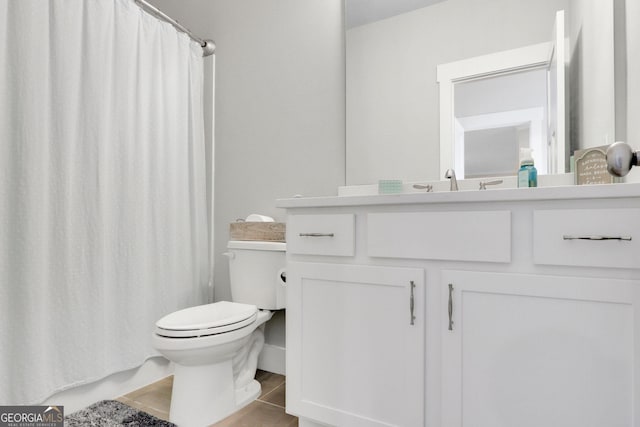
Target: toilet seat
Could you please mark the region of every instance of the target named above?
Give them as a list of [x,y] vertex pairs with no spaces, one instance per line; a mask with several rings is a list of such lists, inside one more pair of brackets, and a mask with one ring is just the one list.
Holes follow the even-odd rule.
[[226,333],[243,328],[253,323],[257,318],[258,310],[255,305],[236,303],[224,301],[192,307],[169,314],[156,322],[156,335],[168,338],[194,338]]

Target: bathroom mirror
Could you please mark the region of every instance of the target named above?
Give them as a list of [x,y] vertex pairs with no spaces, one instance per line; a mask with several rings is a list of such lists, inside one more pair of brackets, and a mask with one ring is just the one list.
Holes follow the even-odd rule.
[[[557,10],[565,10],[566,85],[564,89],[567,115],[564,144],[556,149],[567,153],[579,148],[602,145],[622,138],[615,130],[625,127],[616,122],[616,91],[614,47],[614,14],[625,8],[618,0],[547,0],[536,2],[520,0],[362,0],[346,0],[346,185],[370,184],[382,179],[401,179],[407,182],[442,180],[441,170],[445,165],[441,158],[446,149],[451,151],[450,163],[455,169],[453,144],[441,140],[440,104],[441,96],[437,72],[437,66],[531,46],[551,43]],[[500,142],[507,134],[531,137],[537,131],[539,112],[522,107],[520,113],[527,115],[491,135],[467,122],[470,132],[469,141],[491,138],[495,141],[494,148],[485,148],[467,155],[477,161],[478,174],[493,175],[485,166],[506,154]],[[556,166],[542,159],[535,164],[551,173],[564,170],[561,159]],[[357,7],[364,2],[366,12],[356,19]],[[517,156],[513,150],[503,162],[512,163]],[[568,166],[568,154],[563,163]]]

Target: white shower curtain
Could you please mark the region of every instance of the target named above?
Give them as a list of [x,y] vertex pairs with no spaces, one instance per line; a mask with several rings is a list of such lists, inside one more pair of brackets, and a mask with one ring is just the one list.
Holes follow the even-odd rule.
[[147,358],[156,354],[149,343],[155,321],[167,312],[206,301],[209,265],[208,258],[202,94],[202,51],[198,45],[169,25],[141,11],[131,0],[0,0],[0,405],[37,403],[59,390],[100,379],[112,373],[140,365]]

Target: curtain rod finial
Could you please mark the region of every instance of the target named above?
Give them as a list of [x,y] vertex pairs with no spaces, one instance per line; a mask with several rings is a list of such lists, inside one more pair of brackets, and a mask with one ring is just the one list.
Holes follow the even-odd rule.
[[211,40],[204,40],[203,43],[202,47],[203,51],[203,56],[208,56],[212,55],[215,51],[215,43]]

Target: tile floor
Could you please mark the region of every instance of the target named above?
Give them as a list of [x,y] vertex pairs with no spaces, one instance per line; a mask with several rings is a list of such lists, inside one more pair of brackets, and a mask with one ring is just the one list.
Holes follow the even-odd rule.
[[[219,427],[293,427],[298,425],[298,418],[285,413],[285,395],[286,385],[284,376],[258,370],[255,377],[262,384],[262,394],[258,399],[237,412],[213,425]],[[172,389],[173,377],[171,376],[120,397],[116,400],[151,414],[161,419],[168,420]]]

